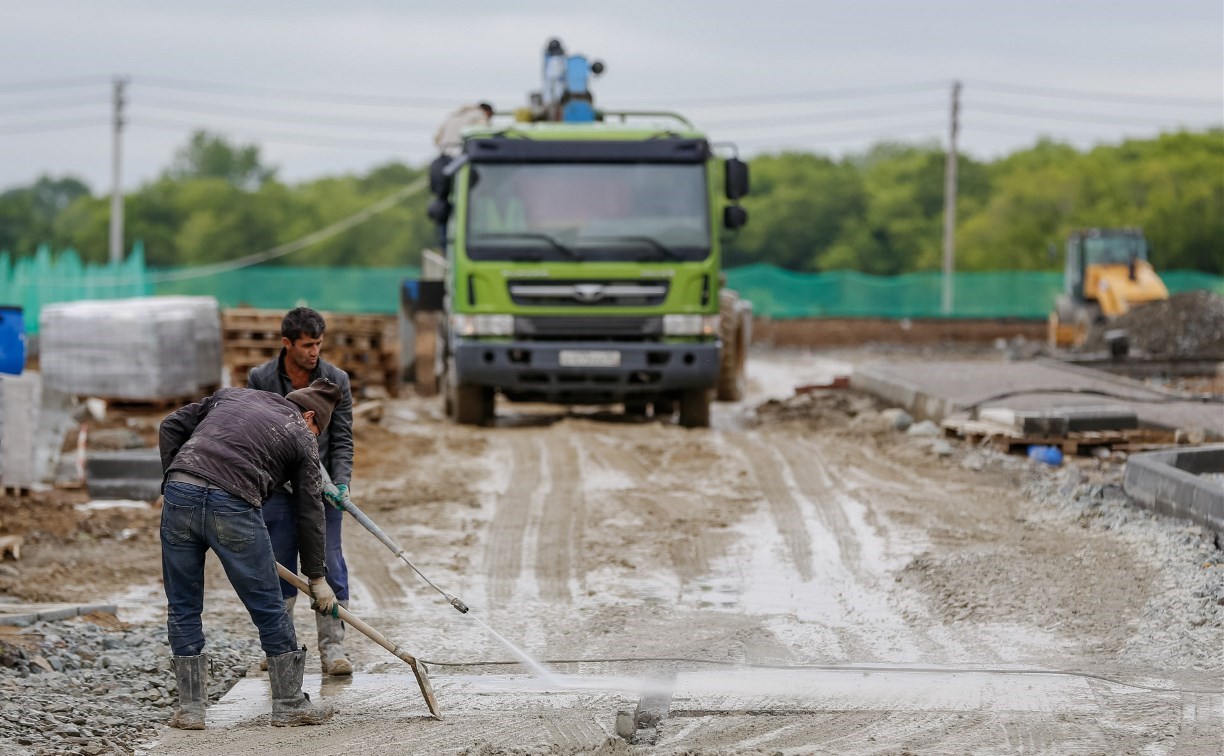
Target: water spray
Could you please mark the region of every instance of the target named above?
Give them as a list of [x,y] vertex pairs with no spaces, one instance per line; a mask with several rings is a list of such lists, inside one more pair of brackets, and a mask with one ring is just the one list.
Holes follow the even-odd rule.
[[[391,551],[414,571],[431,587],[442,595],[451,606],[461,613],[465,614],[469,612],[469,608],[461,599],[446,592],[437,586],[408,559],[403,548],[389,536],[363,512],[346,496],[339,508],[346,511],[367,529]],[[320,464],[324,492],[333,496],[339,493],[339,489],[334,484],[325,468]]]

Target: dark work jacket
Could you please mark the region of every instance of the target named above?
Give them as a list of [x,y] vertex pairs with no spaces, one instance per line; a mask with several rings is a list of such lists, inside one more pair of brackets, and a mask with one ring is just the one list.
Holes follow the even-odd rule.
[[312,579],[326,575],[324,551],[325,519],[317,443],[298,406],[275,394],[241,388],[224,388],[197,403],[187,405],[168,416],[160,425],[159,442],[163,475],[179,470],[203,478],[258,508],[277,487],[289,482],[294,493],[298,548],[303,572]]
[[[319,456],[335,485],[351,485],[354,448],[352,436],[352,400],[349,376],[343,371],[320,358],[307,383],[324,377],[341,389],[341,398],[334,410],[326,431],[318,437]],[[247,387],[275,393],[284,396],[293,390],[292,383],[284,367],[286,352],[283,347],[280,356],[251,370],[248,376]]]

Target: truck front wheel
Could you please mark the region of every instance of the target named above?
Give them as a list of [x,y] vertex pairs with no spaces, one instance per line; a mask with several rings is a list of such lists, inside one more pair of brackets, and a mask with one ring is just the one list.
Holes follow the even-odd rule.
[[453,418],[458,424],[475,425],[486,425],[494,418],[494,390],[488,386],[454,386],[453,397]]
[[692,428],[703,427],[709,427],[710,421],[710,406],[711,398],[709,390],[701,388],[683,390],[679,404],[679,424],[684,427]]

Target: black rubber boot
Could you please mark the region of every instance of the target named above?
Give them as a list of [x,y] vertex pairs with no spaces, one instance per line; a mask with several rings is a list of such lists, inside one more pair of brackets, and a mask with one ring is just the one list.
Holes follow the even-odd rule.
[[172,663],[177,679],[179,705],[169,721],[170,726],[178,729],[195,730],[205,730],[205,712],[207,697],[207,683],[208,657],[203,654],[192,656],[173,656]]
[[289,726],[322,724],[333,716],[335,710],[329,705],[312,703],[307,695],[301,689],[304,671],[306,653],[304,649],[276,656],[268,657],[269,675],[272,695],[272,710],[271,725],[276,726]]

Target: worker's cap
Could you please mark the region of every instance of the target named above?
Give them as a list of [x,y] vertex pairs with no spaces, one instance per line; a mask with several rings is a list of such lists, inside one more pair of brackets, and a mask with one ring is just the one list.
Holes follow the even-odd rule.
[[334,409],[341,399],[341,392],[339,386],[324,378],[318,378],[307,387],[293,391],[286,395],[286,399],[296,404],[305,411],[315,411],[315,422],[319,425],[320,434],[326,432]]

